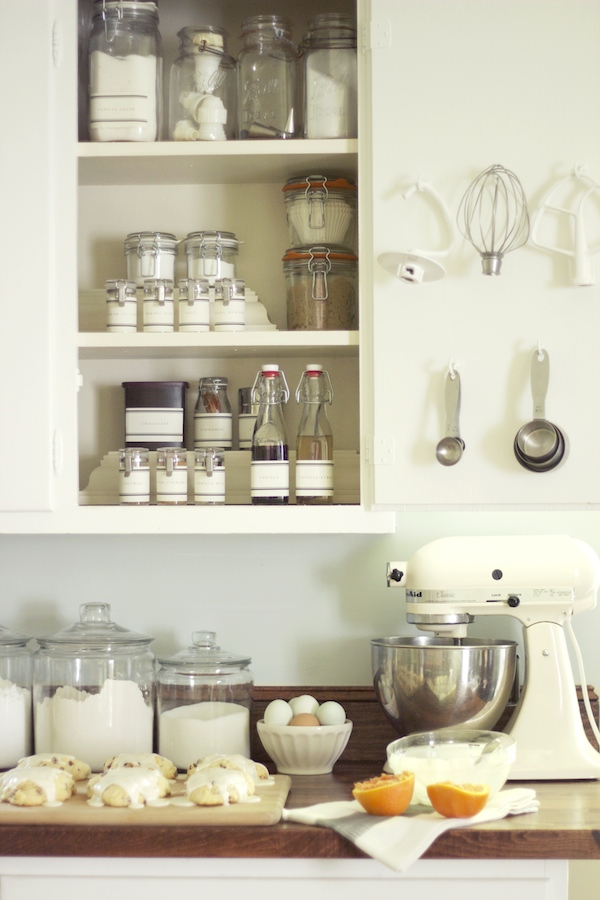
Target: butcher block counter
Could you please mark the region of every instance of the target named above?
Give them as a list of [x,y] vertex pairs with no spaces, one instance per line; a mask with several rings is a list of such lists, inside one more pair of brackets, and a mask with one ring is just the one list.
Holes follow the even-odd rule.
[[[0,817],[0,855],[7,857],[102,857],[343,859],[364,858],[364,853],[331,829],[285,822],[249,824],[219,824],[196,817],[192,822],[183,808],[179,818],[170,815],[161,821],[160,810],[110,810],[110,821],[87,814],[84,822],[68,820],[61,823],[60,809],[49,809],[36,818],[34,810],[23,810],[31,815]],[[535,789],[540,803],[539,811],[473,827],[449,830],[438,838],[425,854],[426,859],[600,859],[600,781],[594,781],[517,783]],[[381,773],[386,745],[397,736],[382,715],[371,688],[256,688],[252,723],[261,716],[266,704],[275,697],[289,698],[302,693],[312,693],[321,702],[333,698],[342,703],[355,726],[347,748],[331,775],[293,776],[285,804],[290,809],[321,802],[350,799],[353,782]],[[252,757],[266,763],[274,774],[275,770],[256,738],[252,748]],[[599,702],[593,690],[588,689],[596,718]]]

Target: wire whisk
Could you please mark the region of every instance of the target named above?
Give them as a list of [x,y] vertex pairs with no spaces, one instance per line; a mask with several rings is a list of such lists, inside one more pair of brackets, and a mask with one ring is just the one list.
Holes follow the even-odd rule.
[[529,237],[530,223],[525,194],[522,185],[514,173],[500,165],[492,165],[481,173],[471,184],[462,198],[457,215],[457,224],[461,233],[481,255],[483,275],[500,275],[503,255],[524,245]]

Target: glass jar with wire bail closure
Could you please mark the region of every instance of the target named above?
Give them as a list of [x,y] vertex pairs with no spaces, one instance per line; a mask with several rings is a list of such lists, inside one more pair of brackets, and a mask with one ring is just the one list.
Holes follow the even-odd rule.
[[357,38],[356,23],[350,16],[336,13],[324,13],[310,19],[305,37],[301,46],[301,73],[300,80],[304,97],[303,110],[303,127],[304,137],[314,139],[357,138]]
[[251,478],[251,502],[255,505],[287,505],[289,501],[289,453],[287,429],[283,413],[283,405],[289,400],[289,390],[284,374],[277,364],[265,364],[257,374],[252,391],[252,401],[259,405],[252,439],[250,472]]
[[298,50],[292,39],[292,26],[287,18],[276,15],[257,15],[244,20],[242,24],[242,35],[243,45],[237,59],[238,139],[285,139],[297,136],[298,130],[297,89],[297,66]]
[[222,29],[207,25],[196,27],[187,26],[178,32],[180,42],[179,55],[172,65],[170,73],[169,128],[171,139],[179,141],[218,141],[229,140],[235,137],[236,117],[236,84],[235,61],[226,51],[226,34]]
[[296,401],[303,406],[297,434],[296,449],[295,484],[296,504],[301,505],[324,505],[333,503],[334,489],[333,434],[327,413],[327,405],[333,402],[333,389],[328,372],[324,370],[322,365],[311,363],[306,366],[296,390]]
[[358,326],[357,257],[345,247],[322,246],[290,248],[282,259],[286,286],[288,330],[355,330]]
[[89,103],[88,120],[90,140],[99,142],[120,141],[152,142],[160,140],[162,135],[162,84],[163,62],[157,3],[147,0],[95,0],[88,49],[89,81]]
[[232,411],[227,391],[228,385],[228,378],[215,376],[199,378],[198,396],[194,412],[194,449],[217,447],[229,450],[232,448]]

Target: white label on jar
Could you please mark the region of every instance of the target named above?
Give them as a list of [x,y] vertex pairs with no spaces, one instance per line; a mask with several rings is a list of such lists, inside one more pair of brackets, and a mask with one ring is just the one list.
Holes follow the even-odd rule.
[[250,414],[245,413],[239,414],[238,421],[239,443],[239,450],[246,450],[251,449],[253,433],[256,421],[256,414]]
[[209,331],[210,325],[210,304],[208,299],[196,301],[191,304],[186,300],[179,302],[179,331],[195,332]]
[[209,476],[204,468],[196,468],[194,481],[195,499],[196,503],[225,503],[225,467],[214,468],[212,475]]
[[134,469],[128,474],[124,471],[120,471],[119,476],[119,495],[120,503],[125,504],[135,504],[140,505],[149,503],[150,479],[150,475],[149,468],[141,468],[139,469]]
[[295,472],[296,482],[296,497],[312,496],[327,497],[333,497],[333,462],[318,460],[298,460],[296,464]]
[[251,497],[279,497],[283,498],[289,496],[289,464],[288,460],[262,461],[253,461],[251,463]]
[[146,407],[142,408],[126,408],[125,420],[126,440],[128,444],[134,443],[139,446],[146,446],[145,442],[157,442],[174,443],[183,441],[183,432],[184,410],[176,407],[160,408]]
[[245,304],[244,300],[231,300],[227,302],[220,300],[215,300],[214,313],[214,325],[215,331],[228,331],[243,330],[245,327]]
[[158,135],[156,98],[157,66],[156,57],[131,54],[124,57],[115,57],[100,51],[93,51],[90,55],[90,138],[98,141],[128,140],[155,141]]
[[137,331],[137,303],[135,298],[127,300],[122,304],[115,300],[107,300],[107,331],[111,333],[128,333]]
[[159,753],[172,760],[178,769],[186,770],[190,764],[195,763],[200,758],[217,754],[250,756],[249,713],[247,708],[239,704],[221,701],[208,701],[174,708],[160,714],[159,721]]
[[174,305],[173,301],[166,301],[162,304],[155,300],[145,300],[143,302],[143,330],[146,332],[166,332],[174,330]]
[[225,449],[232,449],[232,413],[194,413],[194,445],[195,449],[214,447],[221,447]]
[[187,503],[188,491],[188,481],[187,468],[182,466],[174,468],[170,474],[165,469],[157,468],[156,475],[157,504],[164,504]]
[[356,138],[357,127],[356,50],[337,48],[311,51],[307,56],[306,73],[306,137],[311,138]]

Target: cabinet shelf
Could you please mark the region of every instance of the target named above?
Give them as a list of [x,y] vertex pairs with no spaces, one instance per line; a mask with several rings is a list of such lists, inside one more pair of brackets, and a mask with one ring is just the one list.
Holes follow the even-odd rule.
[[322,140],[298,140],[286,141],[170,142],[140,143],[103,143],[79,142],[78,147],[80,185],[208,184],[234,184],[283,182],[295,172],[306,173],[324,170],[355,178],[358,147],[358,139]]

